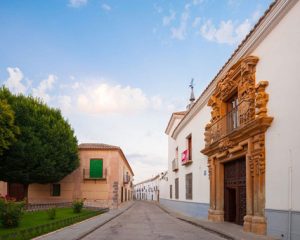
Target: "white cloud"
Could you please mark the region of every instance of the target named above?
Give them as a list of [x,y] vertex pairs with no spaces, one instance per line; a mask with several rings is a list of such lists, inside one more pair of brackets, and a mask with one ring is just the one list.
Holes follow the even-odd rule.
[[160,6],[156,4],[154,4],[154,8],[155,12],[159,14],[163,12],[163,8]]
[[80,88],[81,84],[78,82],[74,82],[71,86],[72,89],[76,89],[75,90]]
[[69,6],[72,7],[77,8],[83,6],[87,4],[88,0],[69,0]]
[[103,10],[109,12],[107,11],[111,11],[111,9],[112,9],[110,5],[103,3],[101,6],[101,7]]
[[42,80],[37,88],[33,88],[32,90],[33,96],[38,97],[42,99],[46,102],[49,102],[51,98],[47,91],[52,89],[53,87],[54,82],[58,79],[57,78],[55,75],[51,74],[50,74],[47,79]]
[[24,94],[26,92],[27,88],[22,82],[23,78],[23,74],[21,70],[17,67],[13,68],[12,67],[8,67],[7,69],[9,76],[6,82],[4,82],[4,85],[10,89],[13,93],[22,93]]
[[169,26],[174,19],[175,21],[176,13],[176,12],[172,10],[171,9],[170,14],[169,16],[164,16],[163,19],[163,26]]
[[114,86],[104,83],[97,86],[87,88],[83,89],[82,93],[78,95],[77,100],[78,107],[80,111],[92,113],[100,113],[117,112],[119,113],[132,112],[145,109],[148,106],[149,102],[147,98],[141,89],[137,88],[133,88],[129,86],[123,87],[120,85],[116,85]]
[[196,28],[196,26],[197,28],[200,23],[201,19],[200,17],[196,17],[193,22],[192,27]]
[[58,103],[62,111],[66,112],[70,111],[72,106],[71,104],[72,100],[70,96],[64,95],[63,96],[59,96],[58,99]]
[[251,24],[250,22],[247,18],[245,21],[238,25],[234,24],[231,20],[225,21],[221,21],[221,22],[217,28],[210,20],[209,20],[205,22],[202,26],[200,30],[201,35],[207,40],[219,43],[223,43],[232,45],[242,40],[250,30],[251,28]]
[[202,0],[194,0],[192,1],[193,5],[198,5],[202,3],[204,1]]
[[187,30],[187,25],[190,15],[189,11],[190,5],[191,4],[186,4],[184,10],[181,15],[180,22],[179,26],[177,28],[173,27],[171,29],[171,37],[175,39],[182,40],[184,40],[186,38]]

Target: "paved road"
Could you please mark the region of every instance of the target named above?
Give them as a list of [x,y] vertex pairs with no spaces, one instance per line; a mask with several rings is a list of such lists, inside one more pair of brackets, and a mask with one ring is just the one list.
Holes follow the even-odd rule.
[[104,239],[109,240],[173,240],[212,240],[225,240],[217,235],[206,231],[200,228],[175,218],[166,213],[153,203],[141,202],[136,202],[131,208],[121,215],[110,222],[99,228],[84,238],[84,240],[100,240]]

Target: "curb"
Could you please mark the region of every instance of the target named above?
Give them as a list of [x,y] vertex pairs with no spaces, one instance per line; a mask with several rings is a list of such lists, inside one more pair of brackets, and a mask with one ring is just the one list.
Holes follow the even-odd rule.
[[202,228],[202,229],[220,236],[221,237],[230,240],[242,240],[253,239],[270,240],[274,240],[278,239],[270,236],[260,236],[254,235],[253,236],[251,232],[247,237],[247,233],[243,234],[242,235],[238,233],[237,235],[232,234],[221,229],[221,230],[216,227],[209,226],[209,224],[213,224],[208,222],[207,223],[207,224],[203,221],[202,225],[200,219],[195,219],[192,217],[186,216],[180,213],[178,213],[166,207],[161,204],[157,203],[157,206],[171,216],[172,216],[180,220],[196,226]]
[[200,224],[191,220],[186,219],[183,217],[181,217],[177,216],[177,214],[170,211],[165,207],[158,203],[157,206],[162,210],[171,216],[176,218],[182,221],[186,222],[195,226],[199,227],[204,230],[215,234],[223,238],[230,240],[235,240],[235,238],[234,237],[220,231],[218,231],[212,228],[210,228],[206,226]]

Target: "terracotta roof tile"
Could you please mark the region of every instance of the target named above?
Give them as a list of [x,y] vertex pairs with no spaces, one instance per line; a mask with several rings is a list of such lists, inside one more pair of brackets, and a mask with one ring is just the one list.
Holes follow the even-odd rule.
[[119,151],[132,174],[134,176],[133,170],[132,169],[125,155],[122,150],[119,146],[110,145],[101,143],[82,143],[78,145],[78,149],[81,150],[115,150]]
[[118,149],[116,150],[120,149],[120,147],[112,145],[105,144],[101,143],[81,143],[83,144],[79,144],[78,147],[80,149]]

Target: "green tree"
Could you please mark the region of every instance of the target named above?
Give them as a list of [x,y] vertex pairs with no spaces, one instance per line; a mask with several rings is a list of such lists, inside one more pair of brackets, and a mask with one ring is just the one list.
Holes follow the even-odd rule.
[[11,108],[7,103],[5,100],[0,100],[0,156],[3,155],[3,152],[8,149],[11,144],[16,141],[15,135],[19,134],[19,128],[15,126],[14,121],[14,113]]
[[0,100],[6,100],[11,106],[15,114],[15,124],[20,128],[20,134],[17,138],[16,142],[1,156],[0,165],[0,180],[12,183],[18,183],[23,184],[26,198],[28,195],[28,186],[32,183],[38,183],[45,184],[59,181],[78,167],[79,163],[77,144],[77,140],[71,127],[67,121],[62,117],[61,113],[58,109],[50,108],[40,100],[32,97],[27,97],[23,95],[13,95],[5,87],[0,90]]

